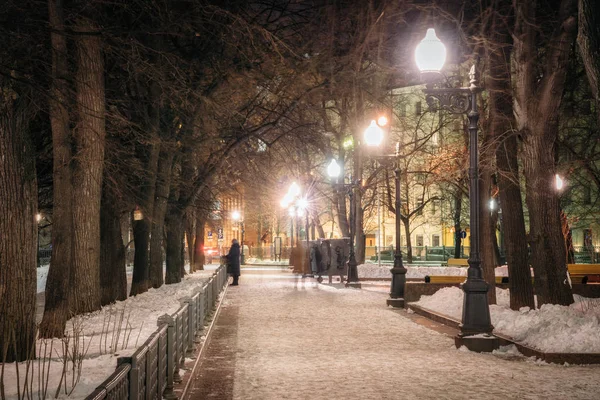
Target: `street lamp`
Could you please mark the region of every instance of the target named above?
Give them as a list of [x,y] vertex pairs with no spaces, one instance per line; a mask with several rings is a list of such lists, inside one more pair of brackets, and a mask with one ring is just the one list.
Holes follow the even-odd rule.
[[[395,176],[395,207],[396,211],[395,218],[395,233],[396,239],[394,253],[394,266],[390,271],[392,275],[392,279],[390,287],[390,297],[386,302],[387,305],[397,308],[404,308],[404,295],[407,269],[403,266],[403,262],[401,248],[401,208],[400,185],[400,176],[401,174],[399,156],[399,143],[397,143],[395,155],[381,156],[382,157],[394,157],[396,161]],[[380,127],[388,125],[389,120],[384,116],[380,116],[377,121],[377,125],[374,120],[365,132],[365,142],[370,146],[379,146],[383,140],[383,131]],[[378,258],[380,261],[380,254]]]
[[[462,114],[466,113],[469,120],[469,139],[470,143],[469,154],[470,162],[469,175],[471,249],[468,264],[467,278],[462,287],[464,294],[462,320],[460,327],[460,332],[454,341],[457,347],[464,345],[471,350],[478,351],[491,351],[498,346],[498,339],[490,335],[493,329],[491,322],[487,293],[490,286],[483,280],[479,251],[480,237],[480,210],[478,156],[478,124],[479,115],[477,104],[477,93],[481,90],[477,85],[475,65],[469,71],[470,87],[452,88],[434,88],[430,80],[424,90],[427,102],[431,106],[436,99],[442,108],[452,113]],[[426,37],[420,42],[415,51],[416,64],[424,75],[428,76],[439,74],[444,64],[446,56],[446,49],[444,45],[437,37],[434,29],[430,27],[427,31]]]
[[[298,257],[301,253],[299,226],[300,226],[297,218],[306,215],[306,242],[308,250],[308,201],[307,197],[299,198],[301,191],[300,186],[295,182],[293,182],[281,202],[280,205],[285,208],[289,208],[289,213],[292,218],[291,237],[291,244],[292,248],[290,254],[290,265],[294,265],[294,273],[306,272],[299,269],[299,268],[304,269],[302,265],[302,258]],[[296,251],[294,251],[293,233],[294,219],[296,219],[296,229],[297,227],[296,240],[298,245]],[[305,273],[304,276],[311,275]],[[301,264],[297,264],[299,260]]]
[[238,223],[239,228],[241,232],[241,258],[240,256],[241,265],[245,265],[244,243],[244,234],[245,232],[243,220],[240,212],[238,211],[233,211],[232,214],[232,219]]
[[354,246],[355,226],[355,209],[353,191],[355,185],[351,178],[349,184],[345,184],[343,174],[342,177],[342,183],[337,182],[339,176],[342,171],[336,160],[333,158],[328,167],[327,171],[330,178],[335,179],[337,185],[348,188],[348,192],[350,203],[350,250],[348,264],[348,268],[346,286],[349,287],[360,288],[360,284],[358,276],[357,265]]

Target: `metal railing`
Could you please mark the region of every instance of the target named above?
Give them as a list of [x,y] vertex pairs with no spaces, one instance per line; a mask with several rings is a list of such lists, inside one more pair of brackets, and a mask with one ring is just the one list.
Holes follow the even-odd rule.
[[215,306],[217,298],[227,281],[227,276],[225,266],[221,265],[197,293],[192,296],[181,300],[181,307],[172,315],[165,314],[157,319],[158,328],[130,357],[118,357],[116,370],[85,399],[89,400],[119,399],[172,399],[176,398],[173,390],[174,384],[181,381],[178,369],[184,365],[186,354],[192,353],[194,349],[194,341],[202,331],[205,319]]

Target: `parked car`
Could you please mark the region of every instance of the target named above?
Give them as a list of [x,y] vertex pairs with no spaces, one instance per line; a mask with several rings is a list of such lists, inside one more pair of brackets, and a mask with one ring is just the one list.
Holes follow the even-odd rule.
[[218,248],[214,247],[204,247],[204,251],[205,261],[207,264],[211,264],[212,262],[213,257],[217,257],[219,256],[219,252]]
[[[381,256],[381,260],[384,261],[394,261],[394,250],[383,250],[380,252]],[[378,261],[378,255],[376,254],[370,257],[371,262],[372,261]],[[403,250],[402,252],[402,256],[405,260],[407,256]]]
[[425,259],[424,261],[445,261],[449,259],[454,257],[453,253],[450,248],[438,247],[431,247],[427,249]]

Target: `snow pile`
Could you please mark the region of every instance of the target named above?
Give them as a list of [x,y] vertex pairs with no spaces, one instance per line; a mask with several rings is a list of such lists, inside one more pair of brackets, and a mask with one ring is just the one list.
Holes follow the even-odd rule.
[[[509,295],[508,290],[496,288],[498,304],[490,306],[490,311],[492,323],[495,332],[514,338],[516,341],[545,352],[568,353],[600,353],[600,299],[587,299],[580,296],[575,296],[575,303],[570,306],[563,306],[547,304],[536,310],[525,307],[518,311],[510,310],[509,305]],[[463,291],[458,287],[447,287],[441,289],[432,296],[422,296],[417,305],[458,320],[462,319]]]
[[[162,315],[175,313],[181,306],[180,300],[194,295],[212,275],[216,266],[204,266],[208,269],[185,275],[181,283],[161,286],[157,289],[151,288],[149,291],[105,307],[95,312],[76,317],[67,322],[67,332],[79,331],[80,342],[84,341],[87,352],[83,361],[81,380],[69,398],[82,398],[89,394],[114,371],[117,364],[117,357],[132,354],[157,328],[157,318]],[[60,358],[62,354],[62,342],[58,339],[38,340],[37,347],[39,360],[47,360],[48,356],[44,357],[44,348],[48,352],[52,346],[53,350],[51,356],[48,391],[53,396],[59,381],[62,369]],[[6,364],[4,372],[5,389],[7,398],[17,398],[17,367],[20,375],[21,396],[23,392],[24,376],[27,367],[25,362],[17,364]],[[44,291],[47,266],[38,269],[38,290]],[[37,375],[38,361],[34,366],[36,367],[33,398],[37,398]],[[67,398],[64,392],[58,398]],[[112,349],[111,343],[116,343]],[[70,381],[71,372],[68,376]]]

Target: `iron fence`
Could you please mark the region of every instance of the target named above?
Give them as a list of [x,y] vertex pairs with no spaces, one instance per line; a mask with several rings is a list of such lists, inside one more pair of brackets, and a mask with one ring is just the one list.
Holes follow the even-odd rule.
[[194,340],[201,333],[205,319],[216,303],[216,298],[227,282],[227,277],[225,266],[221,265],[197,293],[191,297],[182,300],[182,304],[178,311],[171,315],[166,314],[160,317],[157,322],[158,328],[130,357],[118,357],[116,370],[85,399],[90,400],[100,400],[105,399],[118,400],[125,399],[150,400],[174,397],[173,386],[179,377],[178,369],[184,364],[186,353],[193,352]]

